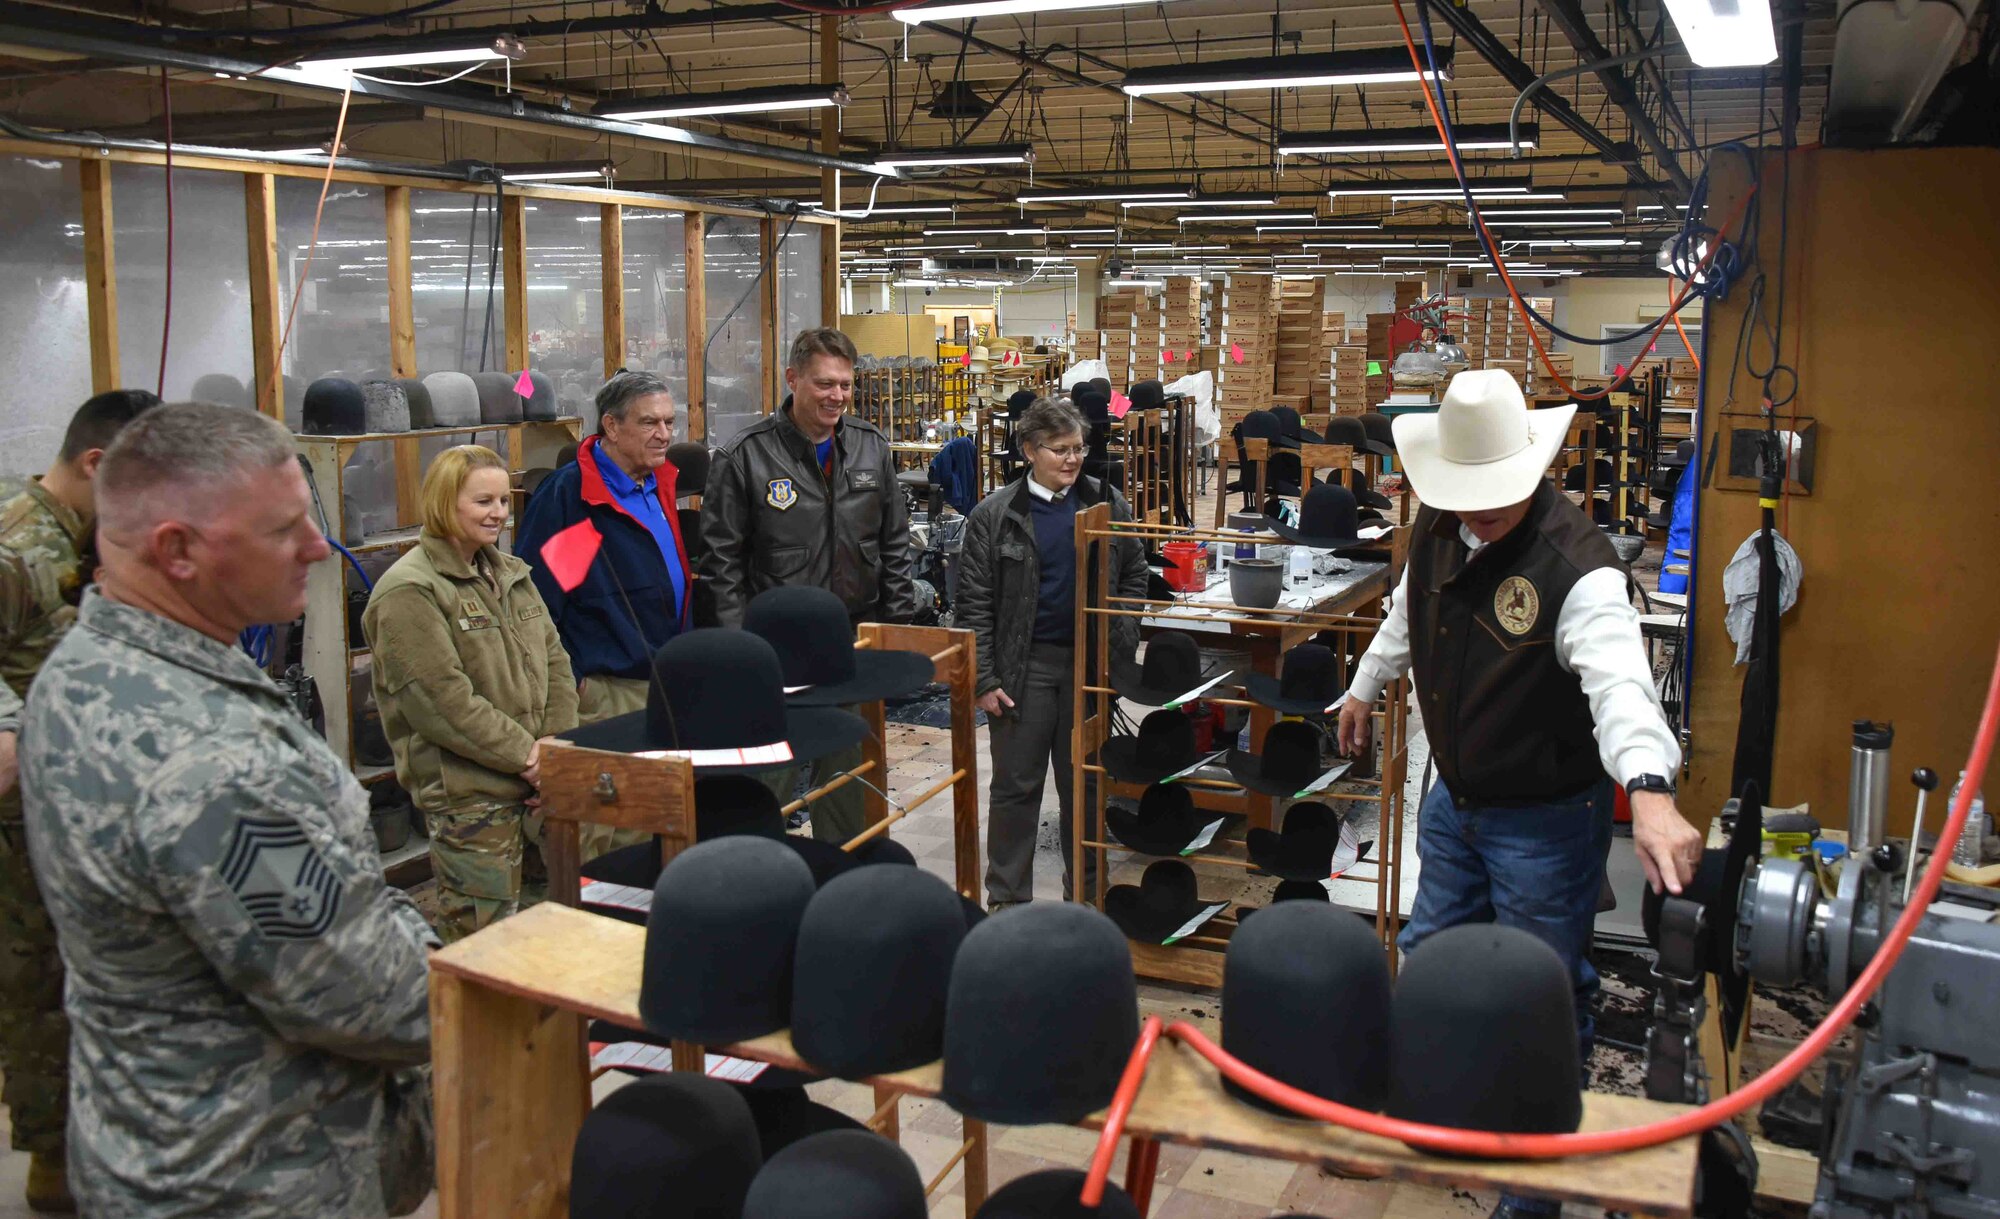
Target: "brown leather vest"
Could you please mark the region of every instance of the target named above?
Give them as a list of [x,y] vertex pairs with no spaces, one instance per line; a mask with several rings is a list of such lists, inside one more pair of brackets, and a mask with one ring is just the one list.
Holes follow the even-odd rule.
[[1578,677],[1560,667],[1555,650],[1556,621],[1573,585],[1587,572],[1619,563],[1610,544],[1583,513],[1545,481],[1540,484],[1524,521],[1505,537],[1473,554],[1460,537],[1458,517],[1426,507],[1417,516],[1409,560],[1409,616],[1414,674],[1433,757],[1449,792],[1462,804],[1531,804],[1576,794],[1603,778],[1590,708]]

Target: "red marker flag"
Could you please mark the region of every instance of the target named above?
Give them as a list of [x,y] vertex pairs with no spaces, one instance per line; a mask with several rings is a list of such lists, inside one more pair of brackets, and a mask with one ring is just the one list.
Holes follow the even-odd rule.
[[1243,350],[1239,344],[1232,343],[1229,350],[1232,361],[1237,364],[1242,364],[1244,361],[1244,354]]
[[601,547],[602,537],[591,521],[585,519],[552,535],[543,545],[540,552],[541,560],[564,592],[571,592],[582,584]]
[[971,358],[969,351],[962,354],[960,358],[960,362],[963,367],[969,367],[971,363]]
[[1176,354],[1173,350],[1169,349],[1164,351],[1162,357],[1164,362],[1170,364],[1176,360]]
[[524,368],[519,375],[513,387],[515,393],[524,398],[532,397],[534,390],[533,383],[526,368]]

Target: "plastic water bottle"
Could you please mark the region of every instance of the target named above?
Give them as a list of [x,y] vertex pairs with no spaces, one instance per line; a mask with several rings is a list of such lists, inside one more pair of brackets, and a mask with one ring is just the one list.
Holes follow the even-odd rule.
[[1313,562],[1311,552],[1307,547],[1294,545],[1290,549],[1288,560],[1288,587],[1295,591],[1306,589],[1311,583],[1313,571]]
[[[1976,868],[1981,866],[1982,847],[1986,826],[1986,814],[1982,793],[1975,793],[1964,827],[1953,849],[1952,862],[1963,867]],[[1962,770],[1952,790],[1949,807],[1955,807],[1966,777]]]

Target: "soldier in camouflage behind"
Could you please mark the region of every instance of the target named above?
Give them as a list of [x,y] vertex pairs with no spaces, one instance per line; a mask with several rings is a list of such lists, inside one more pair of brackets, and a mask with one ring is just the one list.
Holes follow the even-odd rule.
[[65,1180],[68,1026],[62,1012],[63,974],[57,943],[29,864],[16,771],[17,733],[21,701],[51,650],[73,623],[81,593],[91,574],[87,567],[94,513],[93,479],[105,448],[128,421],[160,401],[154,394],[137,390],[108,392],[89,399],[71,418],[57,459],[46,474],[0,505],[0,850],[0,1070],[4,1070],[13,1148],[31,1153],[26,1189],[27,1205],[40,1212],[69,1213],[76,1209]]
[[279,422],[239,408],[186,404],[157,407],[127,427],[105,455],[97,476],[99,579],[31,689],[22,725],[20,762],[29,849],[67,969],[66,1009],[71,1023],[69,1178],[83,1213],[95,1219],[369,1219],[414,1209],[428,1191],[428,1070],[428,1034],[426,946],[435,942],[416,907],[385,883],[361,785],[236,642],[249,625],[293,621],[304,609],[308,567],[329,555],[290,436]]

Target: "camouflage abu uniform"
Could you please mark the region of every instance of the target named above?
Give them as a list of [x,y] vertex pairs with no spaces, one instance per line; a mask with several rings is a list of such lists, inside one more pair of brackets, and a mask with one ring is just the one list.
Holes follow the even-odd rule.
[[93,591],[32,689],[24,720],[22,761],[29,845],[68,970],[67,1008],[72,1026],[69,1178],[83,1213],[95,1219],[294,1219],[298,1216],[378,1219],[386,1212],[384,1164],[408,1150],[391,1136],[391,1118],[416,1112],[394,1071],[428,1059],[426,925],[414,905],[384,883],[363,789],[242,650]]
[[[63,1015],[63,974],[57,943],[31,869],[23,831],[19,784],[0,797],[0,1067],[5,1073],[4,1099],[11,1115],[13,1148],[62,1159],[66,1124],[68,1025]],[[75,606],[83,579],[80,556],[87,548],[92,523],[33,483],[0,506],[0,683],[0,703],[13,704],[14,716],[0,704],[0,731],[18,727],[13,721],[38,670],[75,619]]]

